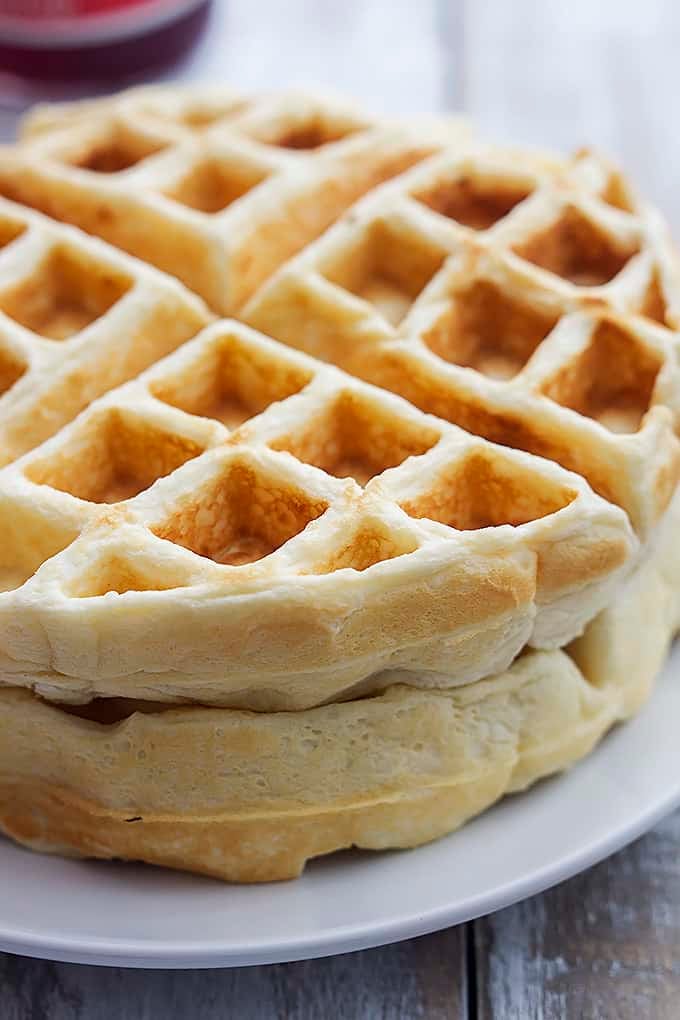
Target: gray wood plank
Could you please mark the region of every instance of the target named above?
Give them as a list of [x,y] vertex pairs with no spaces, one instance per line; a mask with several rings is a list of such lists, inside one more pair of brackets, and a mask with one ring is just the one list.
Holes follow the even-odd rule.
[[680,838],[680,811],[622,853],[555,889],[477,922],[475,939],[479,986],[478,1020],[560,1020],[573,1017],[582,1020],[678,1020],[680,997],[680,868],[677,849]]
[[320,960],[273,966],[201,971],[141,971],[49,963],[0,954],[0,1015],[3,1020],[149,1020],[199,1017],[203,1020],[317,1020],[336,1017],[351,1020],[465,1020],[465,961],[464,928],[460,928],[389,947]]

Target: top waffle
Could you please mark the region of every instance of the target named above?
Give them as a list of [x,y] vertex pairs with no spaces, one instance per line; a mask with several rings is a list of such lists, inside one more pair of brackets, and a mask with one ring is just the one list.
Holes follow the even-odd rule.
[[298,708],[379,689],[400,679],[425,688],[464,683],[504,669],[527,643],[548,649],[566,644],[609,600],[636,546],[625,513],[594,494],[583,479],[544,459],[494,445],[415,409],[404,400],[269,340],[233,321],[215,324],[133,381],[101,398],[45,443],[0,471],[4,595],[0,593],[0,669],[3,684],[30,686],[49,698],[84,702],[97,694],[269,709]]
[[416,125],[380,123],[339,102],[321,101],[293,95],[254,100],[215,90],[183,92],[143,87],[111,100],[38,110],[25,124],[26,143],[21,149],[3,152],[0,192],[89,231],[177,276],[220,313],[234,313],[278,265],[320,233],[360,195],[462,135],[464,127],[455,119]]
[[[176,281],[93,238],[6,200],[0,210],[9,225],[0,264],[0,348],[9,366],[0,408],[4,465],[0,474],[0,677],[58,700],[83,702],[98,695],[269,709],[295,709],[376,691],[399,680],[423,687],[462,684],[503,670],[525,645],[561,648],[607,603],[671,498],[680,470],[676,263],[659,221],[603,160],[584,154],[571,161],[479,146],[455,123],[384,126],[334,105],[289,98],[258,101],[153,89],[135,91],[115,100],[41,110],[27,121],[26,142],[8,151],[0,169],[0,191],[109,239],[178,275],[219,310],[231,309],[274,341],[235,320],[216,322],[187,343],[210,317],[200,301]],[[138,323],[172,298],[177,328],[144,333]]]

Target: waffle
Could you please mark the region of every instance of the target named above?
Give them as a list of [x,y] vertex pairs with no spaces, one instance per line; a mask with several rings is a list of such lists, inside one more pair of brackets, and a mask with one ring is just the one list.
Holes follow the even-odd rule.
[[174,280],[86,235],[0,198],[0,466],[9,463],[50,436],[102,393],[135,375],[199,331],[211,318],[203,303]]
[[470,145],[432,158],[367,196],[315,243],[279,271],[244,308],[242,318],[258,329],[403,395],[419,407],[496,442],[549,457],[585,477],[596,491],[624,508],[641,537],[648,535],[667,507],[680,475],[680,448],[676,434],[680,396],[676,328],[680,322],[678,262],[656,214],[635,200],[621,178],[603,160],[584,152],[568,163],[489,147]]
[[680,473],[679,267],[662,223],[605,159],[584,151],[571,159],[481,145],[457,119],[388,124],[338,102],[290,96],[250,99],[229,92],[144,88],[103,100],[40,108],[27,119],[20,144],[5,149],[0,169],[0,458],[0,826],[26,845],[68,853],[135,858],[243,881],[291,877],[312,857],[346,846],[412,846],[451,830],[501,796],[571,764],[644,701],[680,617],[677,484]]
[[45,697],[81,703],[99,695],[184,701],[262,710],[299,709],[380,689],[406,676],[417,687],[468,683],[507,667],[525,644],[551,649],[566,644],[610,599],[638,545],[623,512],[592,492],[583,479],[546,460],[492,444],[412,407],[406,401],[266,338],[233,320],[216,323],[138,377],[96,401],[54,437],[0,471],[0,519],[11,538],[3,548],[6,591],[0,601],[0,684],[28,685]]
[[634,710],[648,693],[674,630],[680,625],[680,547],[676,540],[680,506],[676,506],[614,604],[603,611],[571,651],[527,651],[503,674],[443,693],[396,685],[378,696],[291,713],[252,713],[194,707],[168,708],[115,701],[96,702],[74,715],[18,689],[0,691],[0,826],[15,839],[36,849],[74,855],[132,858],[248,883],[298,876],[308,858],[354,845],[371,849],[413,846],[451,831],[506,793],[519,790],[585,756],[608,728]]
[[464,134],[464,127],[457,119],[411,125],[376,121],[340,102],[293,95],[245,99],[230,92],[138,88],[113,99],[39,110],[26,122],[24,146],[4,150],[0,168],[0,193],[74,224],[175,275],[221,314],[233,314],[280,263],[324,230],[349,205],[362,194]]

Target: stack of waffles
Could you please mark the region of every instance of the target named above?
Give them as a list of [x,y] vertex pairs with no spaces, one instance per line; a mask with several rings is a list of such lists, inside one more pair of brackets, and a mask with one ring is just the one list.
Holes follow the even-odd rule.
[[572,764],[645,701],[680,618],[679,496],[680,460],[680,271],[663,223],[603,158],[583,151],[571,159],[484,145],[456,118],[386,123],[339,102],[292,95],[252,99],[222,91],[143,88],[110,99],[36,109],[0,164],[0,827],[27,846],[69,854],[137,859],[245,882],[296,876],[309,858],[345,847],[408,847],[448,833],[500,797]]

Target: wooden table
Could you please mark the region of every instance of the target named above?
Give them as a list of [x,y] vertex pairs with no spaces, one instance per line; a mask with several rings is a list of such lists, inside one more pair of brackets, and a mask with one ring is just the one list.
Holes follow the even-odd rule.
[[[621,854],[553,890],[479,921],[395,946],[318,961],[226,971],[140,972],[48,963],[0,955],[0,1020],[126,1020],[130,1018],[208,1020],[326,1020],[445,1020],[563,1020],[676,1020],[680,1015],[680,812]],[[457,0],[347,0],[337,1],[219,0],[206,38],[180,70],[184,77],[219,77],[253,89],[282,84],[325,85],[356,94],[383,110],[465,109],[489,136],[571,148],[588,141],[616,155],[645,190],[680,227],[680,135],[674,114],[680,83],[680,6],[672,0]],[[5,101],[4,122],[9,124],[11,103]]]

